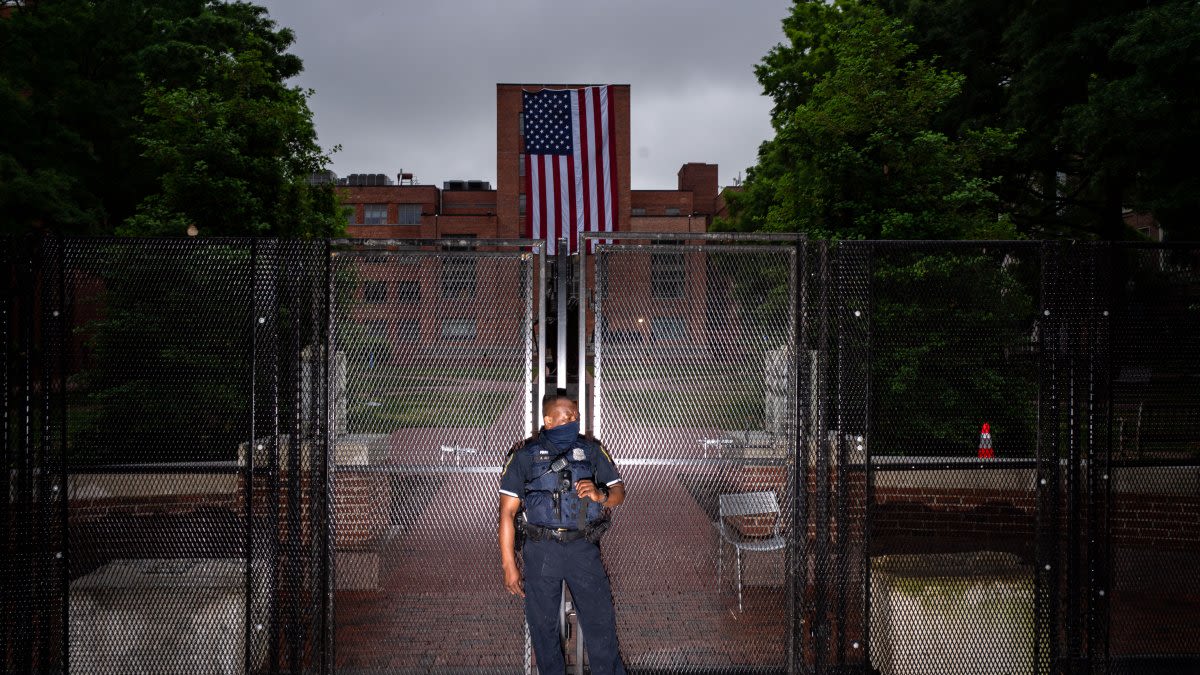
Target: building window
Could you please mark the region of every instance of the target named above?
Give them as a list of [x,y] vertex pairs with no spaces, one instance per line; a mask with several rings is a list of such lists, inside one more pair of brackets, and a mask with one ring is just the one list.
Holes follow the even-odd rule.
[[683,297],[686,273],[684,255],[683,253],[652,253],[651,258],[651,282],[652,298],[657,299],[677,299]]
[[422,204],[398,204],[398,216],[397,223],[403,225],[421,224],[422,208]]
[[519,153],[519,176],[526,176],[526,170],[525,153]]
[[670,216],[680,216],[681,212],[680,208],[676,207],[669,207],[665,209],[665,215]]
[[387,293],[387,285],[386,281],[369,280],[364,282],[363,291],[363,296],[364,302],[372,304],[379,304],[386,301]]
[[471,341],[475,339],[476,335],[476,320],[469,318],[447,318],[442,320],[441,331],[441,337],[445,340],[452,340]]
[[646,216],[646,209],[643,207],[635,207],[631,209],[631,216]]
[[406,280],[397,282],[396,287],[396,302],[403,304],[417,304],[420,300],[420,282],[416,280]]
[[[449,255],[442,258],[441,273],[441,287],[443,299],[465,298],[475,296],[477,283],[477,260],[471,257]],[[443,238],[450,239],[474,239],[476,235],[472,234],[454,234],[446,233]],[[447,245],[442,247],[444,251],[469,251],[474,247],[466,246]]]
[[519,215],[523,216],[526,214],[527,206],[527,201],[526,194],[522,193],[519,196]]
[[387,204],[364,204],[364,224],[369,225],[383,225],[387,223]]
[[684,320],[678,316],[657,316],[652,318],[651,327],[651,338],[656,342],[680,342],[686,339],[687,330]]
[[396,338],[398,342],[408,342],[410,343],[419,341],[420,323],[419,319],[413,318],[408,319],[404,319],[398,322]]
[[348,225],[353,225],[357,223],[356,213],[356,209],[352,206],[346,207],[345,211]]
[[518,132],[520,137],[524,137],[524,113],[519,111],[518,116]]

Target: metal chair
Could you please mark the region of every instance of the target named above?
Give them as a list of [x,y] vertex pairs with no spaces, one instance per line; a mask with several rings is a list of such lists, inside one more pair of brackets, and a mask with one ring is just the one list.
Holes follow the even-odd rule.
[[[738,611],[743,612],[741,575],[742,571],[741,554],[742,550],[765,552],[779,550],[785,547],[786,543],[780,532],[780,507],[773,491],[746,493],[722,494],[719,498],[719,516],[715,525],[720,536],[718,543],[718,588],[723,574],[723,549],[726,542],[735,548],[736,562],[735,576],[738,595]],[[774,517],[770,537],[754,538],[744,536],[726,522],[726,518],[769,515]]]

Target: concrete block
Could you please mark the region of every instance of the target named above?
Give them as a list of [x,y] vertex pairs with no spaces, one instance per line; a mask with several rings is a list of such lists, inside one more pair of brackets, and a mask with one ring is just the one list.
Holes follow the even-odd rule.
[[988,675],[1034,672],[1035,623],[1034,618],[1034,573],[1013,554],[988,552],[957,554],[875,556],[871,563],[871,628],[870,661],[882,675],[916,675],[926,673],[968,673]]
[[[70,660],[73,672],[151,672],[163,675],[232,674],[245,672],[246,568],[243,559],[119,559],[70,584]],[[259,641],[252,657],[252,669],[261,666],[265,655],[265,641]]]

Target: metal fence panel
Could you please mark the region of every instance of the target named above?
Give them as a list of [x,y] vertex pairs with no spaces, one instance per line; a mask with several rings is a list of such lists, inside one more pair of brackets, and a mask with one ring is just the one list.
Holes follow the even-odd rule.
[[805,661],[816,672],[853,670],[867,663],[871,629],[867,558],[870,475],[867,459],[872,440],[870,421],[870,341],[874,306],[871,295],[872,247],[861,242],[843,242],[834,246],[823,242],[811,244],[819,300],[805,308],[811,356],[817,367],[809,366],[817,395],[808,397],[810,414],[817,418],[807,442],[813,449],[811,459],[800,466],[811,476],[805,483],[813,498],[811,537],[803,543],[814,574],[806,586],[811,589],[809,618],[812,623]]
[[1200,425],[1200,248],[1192,247],[1114,245],[1112,268],[1111,421],[1108,438],[1112,451],[1111,484],[1107,486],[1111,585],[1101,585],[1095,593],[1102,600],[1106,591],[1109,645],[1115,673],[1136,672],[1135,666],[1160,668],[1164,672],[1193,672],[1200,667],[1200,446],[1196,430]]
[[[1199,663],[1200,462],[1194,432],[1200,417],[1200,250],[1193,246],[1050,242],[785,242],[717,235],[649,235],[652,245],[599,243],[585,261],[583,334],[592,333],[592,429],[614,454],[631,490],[604,542],[626,663],[642,672],[1098,673],[1193,672]],[[0,322],[5,343],[4,548],[0,669],[10,672],[282,672],[518,672],[526,669],[520,602],[500,591],[495,553],[496,481],[506,450],[532,430],[544,363],[538,350],[544,259],[528,242],[345,243],[266,240],[49,240],[10,241],[1,261],[9,277]],[[744,508],[773,500],[779,516],[744,515]]]
[[53,239],[11,238],[1,260],[6,277],[2,328],[5,346],[4,397],[3,495],[2,522],[6,534],[0,602],[3,643],[0,649],[0,667],[7,672],[53,671],[62,669],[65,659],[65,551],[63,454],[60,440],[63,429],[61,382],[56,379],[63,341],[63,314],[59,295],[61,240]]
[[187,672],[207,661],[240,670],[247,659],[248,513],[239,489],[246,478],[238,463],[238,451],[251,429],[250,391],[253,271],[252,247],[245,242],[68,240],[63,259],[75,358],[67,367],[68,458],[70,511],[70,660],[72,672],[116,673],[148,668],[166,672]]
[[253,299],[251,346],[252,436],[239,447],[238,461],[245,477],[241,489],[245,504],[249,504],[248,593],[251,609],[246,629],[250,669],[286,672],[317,670],[328,663],[326,625],[328,606],[328,506],[326,498],[327,424],[323,394],[327,388],[329,254],[325,242],[259,240],[252,245]]
[[[1038,673],[1035,622],[1035,468],[1038,449],[1040,258],[1038,246],[1022,243],[953,243],[873,242],[840,247],[839,255],[870,246],[869,384],[872,407],[866,459],[870,469],[870,663],[881,673]],[[839,346],[840,359],[851,358],[856,352]]]
[[335,665],[338,672],[518,672],[524,664],[523,616],[520,603],[501,591],[495,550],[498,476],[508,450],[530,433],[534,400],[534,272],[542,255],[528,250],[350,250],[337,251],[333,268],[334,307],[330,415],[333,438],[332,493],[334,516],[335,619],[334,623]]
[[[651,246],[597,245],[594,260],[594,432],[616,459],[630,491],[603,546],[616,597],[619,638],[627,666],[636,669],[673,672],[785,669],[792,649],[792,575],[794,450],[797,432],[795,388],[797,253],[795,246],[757,246],[687,245],[669,242]],[[765,493],[780,506],[777,514],[721,516],[749,493]]]

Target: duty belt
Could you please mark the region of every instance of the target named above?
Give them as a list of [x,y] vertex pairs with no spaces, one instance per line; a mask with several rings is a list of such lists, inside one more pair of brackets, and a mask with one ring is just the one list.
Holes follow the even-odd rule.
[[568,543],[583,538],[588,535],[585,531],[576,529],[554,528],[549,528],[526,523],[522,525],[529,541],[551,540],[557,541],[561,543]]

